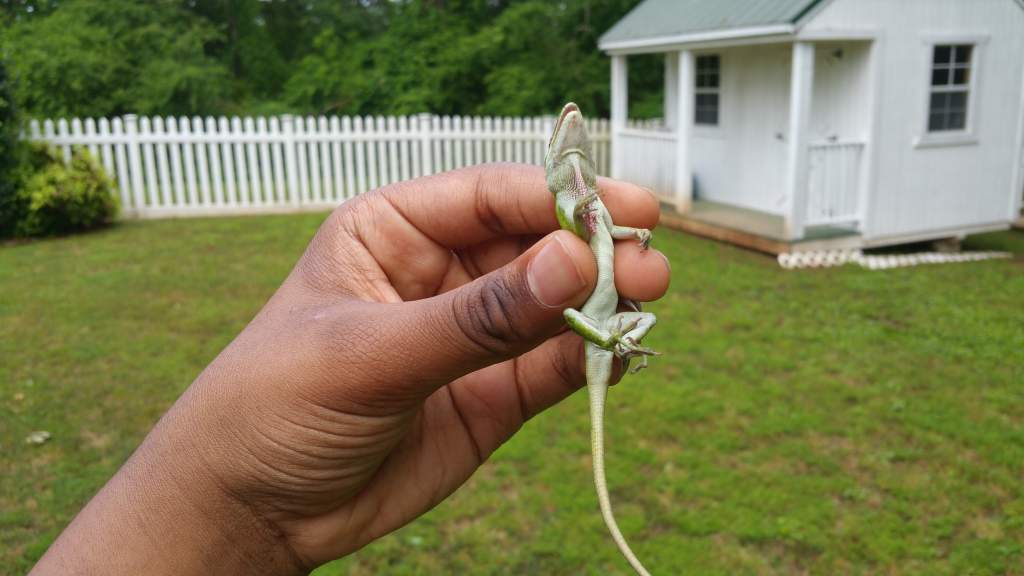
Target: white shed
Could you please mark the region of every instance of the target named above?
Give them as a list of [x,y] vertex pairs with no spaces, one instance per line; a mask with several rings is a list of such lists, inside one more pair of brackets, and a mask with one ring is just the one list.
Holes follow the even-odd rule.
[[[952,237],[1008,227],[1020,215],[1022,191],[1022,135],[1024,128],[1024,2],[1019,0],[645,0],[602,36],[599,46],[612,58],[612,175],[651,187],[693,229],[739,232],[757,247],[783,251],[830,247],[867,247]],[[659,125],[631,123],[627,117],[627,56],[648,53],[665,54],[665,116]]]

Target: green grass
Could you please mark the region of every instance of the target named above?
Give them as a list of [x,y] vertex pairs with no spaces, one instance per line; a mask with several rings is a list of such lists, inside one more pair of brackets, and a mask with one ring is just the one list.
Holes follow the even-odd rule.
[[[609,477],[620,523],[641,559],[657,574],[1024,574],[1024,233],[1000,233],[973,238],[969,248],[1013,250],[1016,259],[874,272],[852,267],[786,272],[765,256],[663,230],[655,238],[674,264],[669,296],[651,307],[660,323],[646,342],[665,353],[648,370],[612,390],[608,410]],[[23,574],[83,503],[117,468],[163,411],[262,305],[299,256],[323,215],[128,223],[96,234],[0,247],[0,572]],[[601,522],[590,479],[585,395],[578,394],[530,423],[455,496],[412,525],[317,573],[322,574],[626,574],[626,569]],[[49,430],[54,438],[40,447],[22,441],[31,430]]]

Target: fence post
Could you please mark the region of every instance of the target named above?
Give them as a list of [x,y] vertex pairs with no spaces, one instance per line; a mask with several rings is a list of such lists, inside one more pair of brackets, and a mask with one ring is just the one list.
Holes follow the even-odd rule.
[[287,194],[292,203],[296,205],[301,205],[302,201],[298,180],[298,169],[296,157],[295,124],[295,119],[293,115],[287,114],[282,116],[282,120],[283,144],[285,152],[285,171],[287,178]]
[[422,113],[418,115],[421,144],[423,171],[423,175],[429,175],[434,173],[432,142],[434,127],[434,115],[427,113]]
[[134,114],[126,114],[124,120],[127,136],[126,143],[129,159],[129,165],[132,197],[137,217],[142,215],[145,208],[144,204],[143,187],[144,187],[141,166],[141,151],[138,136],[138,117]]

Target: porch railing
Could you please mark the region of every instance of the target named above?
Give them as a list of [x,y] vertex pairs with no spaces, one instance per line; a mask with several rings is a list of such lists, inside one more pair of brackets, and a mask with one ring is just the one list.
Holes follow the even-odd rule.
[[622,130],[619,134],[620,147],[616,153],[623,156],[620,160],[621,173],[618,177],[623,180],[629,181],[646,187],[656,193],[661,201],[674,202],[673,192],[676,187],[677,144],[675,132],[650,128],[642,129],[630,127]]
[[865,143],[856,141],[828,141],[809,144],[807,210],[805,223],[809,226],[822,225],[855,224],[859,221],[859,195],[861,166]]

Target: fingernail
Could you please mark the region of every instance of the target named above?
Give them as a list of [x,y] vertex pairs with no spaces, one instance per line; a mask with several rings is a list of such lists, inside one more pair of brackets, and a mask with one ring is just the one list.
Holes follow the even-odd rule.
[[556,236],[546,244],[528,265],[527,276],[529,287],[534,296],[544,305],[553,308],[565,305],[583,289],[586,284],[564,244],[561,239]]

